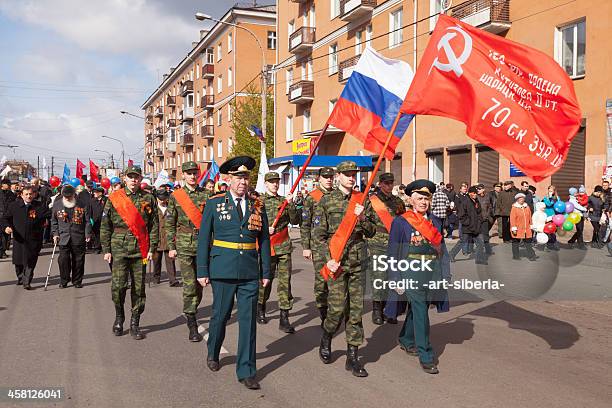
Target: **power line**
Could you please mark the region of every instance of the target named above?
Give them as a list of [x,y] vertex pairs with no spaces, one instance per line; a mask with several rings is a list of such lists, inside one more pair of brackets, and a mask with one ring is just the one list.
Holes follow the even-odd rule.
[[135,93],[141,94],[145,91],[114,90],[94,90],[72,89],[47,88],[31,87],[24,86],[2,85],[0,83],[0,88],[17,89],[25,90],[57,92],[63,92],[86,93],[110,93],[114,94]]
[[[43,118],[23,117],[17,118],[14,116],[8,116],[5,114],[1,114],[0,112],[0,117],[17,120],[60,120],[63,118],[54,117],[56,118]],[[116,112],[116,109],[110,109],[110,110],[99,112],[89,115],[79,115],[75,117],[77,118],[87,118],[99,116],[112,112]],[[70,114],[66,114],[64,115],[68,115]]]
[[27,130],[29,129],[7,128],[9,127],[0,128],[0,130],[8,130],[19,131],[29,133],[43,133],[66,132],[73,132],[71,131],[86,129],[98,126],[98,125],[106,123],[113,121],[118,120],[118,118],[111,118],[100,121],[88,126],[84,126],[76,128],[58,129],[35,129]]
[[[71,84],[69,88],[87,88],[98,89],[121,90],[146,91],[146,89],[140,88],[116,87],[105,86],[91,85],[87,85]],[[56,84],[39,82],[23,81],[4,80],[0,80],[0,83],[22,84],[31,85],[39,85],[52,87],[59,88],[65,87],[65,84]]]

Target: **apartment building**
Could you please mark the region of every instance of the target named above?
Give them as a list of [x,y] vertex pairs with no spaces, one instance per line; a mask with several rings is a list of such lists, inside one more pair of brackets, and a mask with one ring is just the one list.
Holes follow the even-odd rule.
[[[415,68],[420,60],[436,22],[434,15],[450,5],[447,14],[490,32],[536,48],[555,58],[572,78],[584,117],[581,128],[573,143],[565,165],[553,176],[537,184],[539,194],[545,190],[548,184],[555,184],[564,195],[570,185],[585,184],[589,190],[601,181],[603,169],[612,159],[606,156],[607,130],[605,101],[612,96],[612,87],[607,68],[612,61],[607,42],[612,3],[586,0],[534,2],[530,0],[368,0],[285,0],[277,2],[278,61],[276,72],[275,91],[276,129],[275,158],[271,162],[288,175],[286,179],[291,180],[309,146],[310,140],[323,126],[364,47],[368,44],[389,58],[403,59]],[[414,119],[398,147],[395,159],[384,162],[383,171],[392,171],[398,181],[408,182],[415,178],[428,178],[436,182],[482,182],[489,185],[498,180],[524,179],[507,160],[489,148],[467,137],[463,123],[440,117],[420,116]],[[331,157],[369,156],[357,140],[333,128],[321,141],[318,154]]]
[[199,41],[192,43],[192,48],[184,59],[163,76],[163,81],[142,105],[145,115],[145,173],[154,177],[162,170],[166,170],[173,177],[180,179],[182,162],[193,160],[200,164],[202,169],[207,169],[213,160],[220,164],[227,158],[231,151],[234,143],[232,124],[232,101],[245,96],[245,89],[250,82],[259,85],[259,78],[263,64],[261,51],[251,33],[256,36],[263,47],[267,63],[275,62],[276,36],[276,15],[274,6],[263,6],[247,7],[235,6],[228,10],[209,31],[201,30]]

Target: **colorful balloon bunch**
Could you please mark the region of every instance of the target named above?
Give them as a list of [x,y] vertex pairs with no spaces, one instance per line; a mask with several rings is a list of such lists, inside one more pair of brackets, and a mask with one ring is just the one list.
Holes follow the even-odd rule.
[[[567,232],[573,230],[574,226],[582,219],[582,215],[574,209],[574,205],[570,202],[557,201],[554,206],[555,215],[552,216],[552,220],[546,224],[545,224],[542,235],[551,234],[558,232],[561,236]],[[539,234],[536,237],[537,241],[541,244]]]

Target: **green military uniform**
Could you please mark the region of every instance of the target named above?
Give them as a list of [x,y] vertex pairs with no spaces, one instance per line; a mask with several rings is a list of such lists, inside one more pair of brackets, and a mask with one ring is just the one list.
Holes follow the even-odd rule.
[[[186,316],[188,326],[190,330],[190,341],[201,341],[202,337],[198,334],[196,315],[202,299],[202,288],[196,280],[196,274],[197,266],[196,261],[198,234],[200,225],[194,225],[173,194],[169,200],[165,219],[168,244],[168,250],[177,250],[183,285],[183,312]],[[183,189],[193,203],[202,213],[208,197],[208,192],[199,186],[192,188],[186,184]],[[198,165],[191,160],[182,164],[182,172],[199,170]]]
[[[315,276],[314,283],[314,290],[316,307],[319,309],[322,321],[326,318],[327,310],[328,285],[319,272],[323,267],[325,263],[322,259],[316,256],[316,252],[311,249],[315,246],[314,239],[312,235],[313,227],[313,219],[315,211],[319,204],[320,200],[315,199],[315,192],[319,190],[321,197],[329,194],[332,190],[327,190],[319,185],[315,190],[305,197],[302,213],[302,223],[300,227],[301,243],[304,250],[311,250]],[[333,177],[335,173],[335,169],[328,167],[320,168],[319,176]]]
[[[249,388],[259,387],[254,378],[256,371],[255,363],[256,349],[256,309],[259,283],[259,279],[270,279],[270,246],[267,216],[260,201],[244,197],[235,197],[230,191],[210,197],[204,210],[200,233],[198,240],[197,263],[197,278],[209,278],[212,286],[213,294],[212,314],[209,327],[208,350],[207,364],[210,369],[216,372],[219,368],[219,354],[225,335],[226,325],[231,315],[235,297],[238,305],[237,314],[239,333],[236,367],[237,378]],[[220,172],[248,178],[248,171],[256,165],[252,158],[241,156],[229,160],[221,165]],[[259,244],[259,252],[255,244]]]
[[[386,255],[388,247],[389,235],[389,231],[375,210],[374,215],[376,226],[376,233],[373,237],[366,240],[368,245],[368,267],[369,283],[372,290],[373,309],[372,318],[374,324],[383,324],[383,314],[384,302],[386,299],[386,289],[374,289],[374,280],[387,281],[387,271],[374,270],[374,256]],[[404,212],[405,208],[403,201],[398,197],[392,194],[386,195],[379,188],[375,194],[378,199],[383,203],[388,213],[393,217]],[[379,183],[394,182],[394,175],[391,173],[384,173],[379,176]]]
[[[291,253],[293,248],[291,240],[287,234],[287,239],[275,245],[271,244],[275,253],[271,258],[271,280],[269,285],[265,287],[260,286],[258,300],[258,323],[267,323],[265,316],[266,303],[270,297],[272,282],[276,276],[278,278],[277,289],[279,310],[281,310],[281,317],[280,322],[281,330],[290,333],[294,332],[288,321],[288,310],[292,309],[293,303],[293,297],[291,291],[291,276],[292,266]],[[288,233],[287,229],[289,224],[299,224],[301,221],[301,215],[298,211],[294,203],[290,202],[285,208],[275,228],[275,234]],[[273,222],[278,214],[279,209],[285,200],[285,198],[279,195],[274,195],[267,192],[262,197],[266,214],[269,222]],[[264,176],[265,182],[271,182],[281,179],[277,172],[269,172]]]
[[[331,337],[341,322],[341,318],[345,313],[345,333],[348,346],[347,355],[347,369],[352,369],[348,366],[356,361],[357,347],[363,343],[364,334],[362,320],[364,284],[362,267],[365,245],[364,236],[371,237],[375,234],[374,214],[370,202],[366,197],[364,204],[364,221],[358,221],[349,239],[339,262],[342,273],[337,279],[329,278],[328,283],[329,290],[328,301],[328,311],[323,327],[322,347],[331,348]],[[313,220],[314,227],[313,239],[320,244],[314,247],[318,257],[326,263],[331,260],[331,256],[328,244],[344,217],[353,191],[346,195],[339,187],[322,198],[315,212]],[[356,172],[358,168],[354,162],[341,162],[337,167],[337,172]],[[352,372],[360,377],[368,374],[364,369],[360,367]],[[332,361],[329,359],[324,359],[325,364]]]
[[[129,276],[131,280],[131,291],[132,315],[131,328],[133,337],[138,330],[140,315],[144,312],[146,298],[145,289],[146,266],[143,262],[142,255],[136,238],[109,199],[104,207],[101,223],[101,243],[104,253],[112,253],[112,277],[111,286],[112,298],[116,308],[116,317],[114,332],[118,335],[122,334],[123,311]],[[138,189],[131,191],[125,186],[124,191],[136,208],[144,221],[149,235],[149,252],[155,252],[158,242],[158,216],[156,199],[150,194]],[[141,175],[140,167],[127,167],[126,174],[136,174]]]

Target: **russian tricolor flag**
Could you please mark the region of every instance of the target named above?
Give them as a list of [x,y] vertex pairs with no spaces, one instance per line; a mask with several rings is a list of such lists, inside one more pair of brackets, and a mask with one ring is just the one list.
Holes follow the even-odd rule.
[[[409,63],[384,57],[370,47],[366,47],[354,69],[344,89],[331,114],[328,123],[352,135],[363,142],[365,149],[376,154],[380,154],[383,148],[394,121],[405,98],[414,75]],[[395,149],[410,123],[414,115],[403,115],[400,119],[384,156],[388,159],[392,159],[395,153]]]

